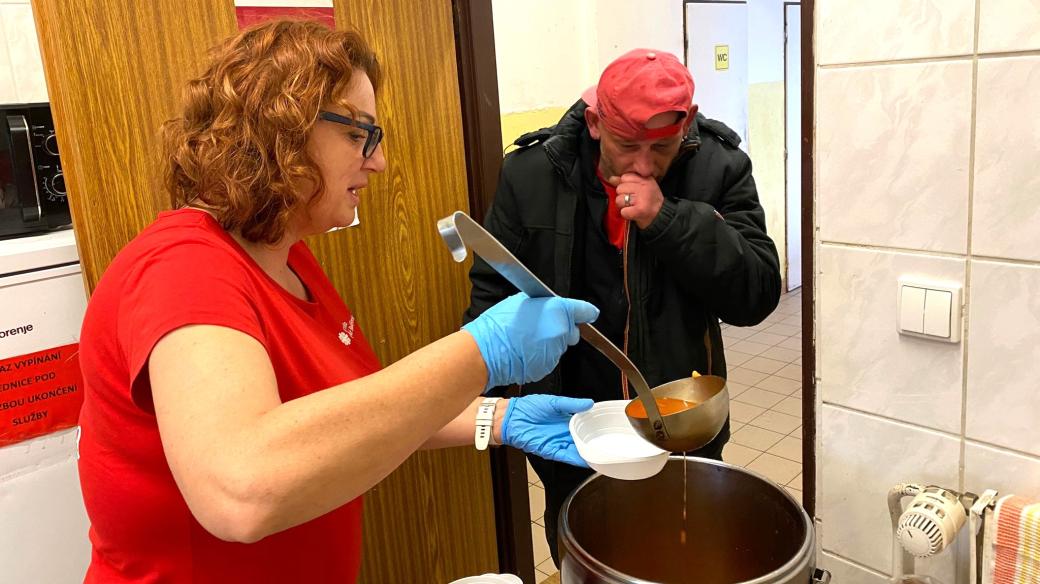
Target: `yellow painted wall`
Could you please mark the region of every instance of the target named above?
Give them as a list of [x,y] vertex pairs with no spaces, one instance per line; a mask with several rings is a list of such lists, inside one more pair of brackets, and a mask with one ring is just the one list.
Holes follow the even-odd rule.
[[753,173],[761,203],[766,213],[768,233],[776,245],[781,264],[781,271],[786,289],[787,271],[785,174],[784,153],[785,139],[784,116],[784,82],[750,84],[749,89],[748,115],[749,119],[749,152],[753,166]]
[[550,126],[555,125],[570,106],[566,106],[547,108],[521,112],[501,114],[501,124],[504,150],[517,138],[524,133]]

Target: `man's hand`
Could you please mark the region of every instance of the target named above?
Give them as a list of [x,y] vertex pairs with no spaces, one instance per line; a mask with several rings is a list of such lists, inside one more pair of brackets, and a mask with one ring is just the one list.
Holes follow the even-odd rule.
[[656,180],[651,177],[646,177],[633,173],[626,173],[619,177],[614,176],[609,178],[609,183],[616,187],[617,196],[614,203],[619,207],[622,218],[635,222],[640,229],[646,229],[657,216],[664,202],[664,197]]

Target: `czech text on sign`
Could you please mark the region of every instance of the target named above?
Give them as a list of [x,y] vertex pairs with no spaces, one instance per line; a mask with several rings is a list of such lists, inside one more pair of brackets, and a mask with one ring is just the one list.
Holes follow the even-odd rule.
[[83,400],[82,380],[78,359],[78,343],[6,359],[0,361],[0,447],[76,425]]
[[729,70],[729,45],[715,45],[715,70]]

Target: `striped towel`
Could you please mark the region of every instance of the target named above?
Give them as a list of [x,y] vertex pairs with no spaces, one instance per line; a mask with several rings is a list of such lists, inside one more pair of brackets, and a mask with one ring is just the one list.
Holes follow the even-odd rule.
[[1010,495],[1002,498],[998,501],[994,514],[996,520],[994,530],[987,529],[985,552],[986,557],[984,582],[995,584],[1040,584],[1040,503],[1020,496]]

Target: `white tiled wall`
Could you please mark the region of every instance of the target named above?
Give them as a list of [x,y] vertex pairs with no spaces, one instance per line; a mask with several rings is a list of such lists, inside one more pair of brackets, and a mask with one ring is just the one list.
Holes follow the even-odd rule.
[[[1040,88],[1040,55],[983,59],[979,60],[974,200],[973,205],[974,220],[973,251],[975,255],[1040,261],[1040,175],[1037,171],[1035,154],[1040,153],[1040,121],[1036,96],[1029,95],[1027,88]],[[1033,13],[1040,13],[1040,2],[1033,0]],[[1035,25],[1040,31],[1040,20]]]
[[816,136],[819,161],[818,190],[826,196],[820,197],[818,211],[821,240],[962,253],[966,252],[967,238],[970,137],[971,62],[962,61],[820,69],[817,79],[817,109],[820,123]]
[[[891,531],[885,499],[889,486],[904,481],[931,483],[978,492],[988,487],[1040,498],[1040,223],[1040,102],[1033,96],[1040,95],[1040,0],[818,0],[816,7],[816,338],[819,411],[817,497],[823,565],[843,584],[881,584],[891,569]],[[965,290],[963,342],[950,344],[905,337],[896,332],[896,286],[902,276],[961,284]],[[919,567],[921,572],[950,579],[955,558],[949,554]]]
[[980,0],[979,37],[979,50],[984,53],[1031,50],[1040,49],[1040,7],[1035,0]]
[[817,516],[823,523],[823,549],[839,553],[875,570],[887,572],[891,564],[891,539],[884,537],[864,537],[864,534],[883,534],[890,531],[890,521],[886,509],[886,493],[891,486],[910,479],[927,484],[958,485],[960,441],[949,435],[858,413],[824,404],[818,454],[821,488]]
[[959,432],[961,423],[962,369],[962,345],[936,342],[898,334],[896,327],[897,301],[896,282],[901,275],[918,275],[926,278],[963,285],[965,277],[965,260],[849,247],[835,244],[823,244],[818,249],[818,269],[821,276],[817,289],[816,312],[819,325],[817,336],[818,363],[817,374],[823,381],[818,391],[825,402],[953,433]]
[[41,55],[31,7],[29,0],[0,0],[0,104],[47,102],[48,97]]
[[861,566],[855,565],[844,559],[825,552],[819,558],[820,566],[830,572],[832,576],[832,581],[836,584],[889,584],[888,578]]
[[[816,3],[816,59],[819,64],[843,64],[971,54],[973,47],[975,0],[821,0]],[[1032,0],[1020,0],[1021,4]]]
[[[13,75],[11,69],[6,36],[3,26],[0,26],[0,103],[12,103],[17,101],[17,94]],[[2,19],[2,11],[0,11],[0,19]]]
[[[967,437],[1027,453],[1040,454],[1040,339],[1040,266],[982,261],[972,261],[971,321],[968,332],[968,354]],[[1033,223],[1033,230],[1040,230],[1040,224]]]
[[966,442],[964,488],[977,493],[989,488],[1040,499],[1040,459],[969,440]]

